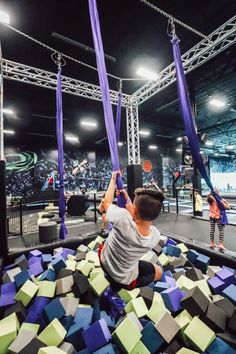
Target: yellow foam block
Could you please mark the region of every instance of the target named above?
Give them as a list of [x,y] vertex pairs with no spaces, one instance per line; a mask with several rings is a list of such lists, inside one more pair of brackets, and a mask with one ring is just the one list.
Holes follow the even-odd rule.
[[156,301],[153,301],[152,305],[147,314],[147,316],[149,319],[155,323],[160,320],[161,317],[166,313],[170,313],[170,312],[165,306],[165,305]]
[[50,322],[48,326],[44,329],[38,337],[39,341],[40,340],[48,346],[57,346],[62,342],[65,337],[67,333],[65,329],[56,317],[52,322]]
[[0,354],[4,354],[8,353],[8,348],[10,344],[14,341],[17,336],[17,332],[19,328],[19,323],[17,317],[15,313],[14,313],[1,320],[0,323]]
[[158,257],[158,259],[162,266],[168,265],[170,261],[168,257],[163,253]]
[[183,243],[180,243],[176,245],[178,246],[176,247],[180,248],[180,249],[182,253],[186,253],[188,250],[187,246]]
[[50,298],[53,298],[55,293],[56,285],[56,283],[55,282],[47,281],[41,281],[37,283],[39,287],[37,296],[42,296]]
[[139,295],[140,291],[140,289],[138,288],[132,289],[134,290],[129,290],[122,288],[118,293],[119,296],[127,303],[134,299]]
[[109,285],[109,283],[106,278],[105,278],[103,274],[101,274],[96,277],[90,282],[90,286],[93,291],[97,296],[101,296],[104,291],[106,290]]
[[148,309],[142,297],[139,297],[132,300],[126,305],[125,309],[126,313],[133,311],[134,311],[137,317],[139,318],[144,316],[148,313]]
[[38,290],[39,287],[31,281],[29,280],[27,280],[24,284],[19,290],[16,295],[15,299],[18,301],[23,302],[21,303],[25,306],[27,306]]
[[77,263],[75,262],[77,261],[73,260],[67,259],[66,262],[66,269],[70,270],[74,272],[76,268]]
[[204,352],[208,346],[212,343],[215,338],[215,333],[197,317],[195,316],[188,326],[187,327],[184,332],[191,342],[199,349]]
[[180,349],[176,354],[199,354],[199,352],[194,351],[184,347]]
[[61,349],[56,347],[57,346],[47,346],[49,347],[44,347],[39,349],[38,354],[66,354],[66,352],[65,351]]
[[183,275],[181,275],[177,281],[176,284],[176,286],[180,288],[181,290],[186,291],[190,290],[194,287],[196,286],[194,282],[190,279]]
[[80,271],[83,274],[88,277],[88,276],[90,272],[93,268],[93,264],[88,262],[84,260],[81,260],[77,265],[76,270]]
[[38,324],[23,322],[20,328],[19,332],[19,334],[21,330],[25,330],[30,331],[36,334],[37,334],[39,329],[40,325]]

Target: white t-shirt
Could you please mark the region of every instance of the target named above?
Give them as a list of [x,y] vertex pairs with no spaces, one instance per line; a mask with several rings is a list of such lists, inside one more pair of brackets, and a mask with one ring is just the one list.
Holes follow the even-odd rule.
[[112,223],[113,226],[104,245],[101,256],[102,265],[108,273],[116,282],[127,285],[137,278],[138,274],[138,263],[141,257],[157,245],[160,238],[160,233],[154,226],[150,226],[150,234],[147,236],[143,236],[138,232],[137,227],[130,214],[126,209],[118,207],[112,204],[108,208],[106,215],[108,221]]

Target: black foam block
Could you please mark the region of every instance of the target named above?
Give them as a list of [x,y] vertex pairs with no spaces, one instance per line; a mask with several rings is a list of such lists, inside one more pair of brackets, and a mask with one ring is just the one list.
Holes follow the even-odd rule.
[[198,269],[194,267],[186,271],[186,277],[192,280],[192,281],[196,281],[204,279],[204,277],[200,269]]
[[77,272],[73,274],[73,277],[74,283],[72,287],[72,291],[76,297],[80,297],[88,291],[89,287],[89,282],[87,278],[87,277],[82,274],[78,272]]
[[174,273],[174,266],[170,265],[165,265],[167,266],[163,266],[164,270],[164,271],[168,271],[168,270],[172,273]]
[[198,287],[194,287],[194,288],[186,292],[185,296],[181,299],[181,304],[185,310],[186,309],[189,312],[192,317],[204,314],[208,306],[209,301],[207,298],[201,291]]
[[232,334],[236,336],[236,310],[234,310],[233,314],[229,321],[228,326],[229,332]]
[[22,303],[20,302],[16,302],[16,303],[8,307],[4,312],[4,317],[6,317],[13,313],[16,313],[16,315],[21,325],[22,321],[23,323],[26,316],[26,310]]
[[42,342],[36,338],[34,338],[31,342],[22,349],[18,354],[29,354],[38,353],[39,349],[44,347],[46,346],[45,343]]
[[68,269],[62,268],[61,268],[58,273],[57,276],[57,280],[60,279],[64,278],[65,277],[69,276],[73,274],[73,271]]
[[87,292],[81,296],[80,301],[80,303],[84,304],[88,304],[89,305],[94,306],[95,302],[97,298],[90,288],[89,288]]
[[75,260],[78,261],[85,260],[86,256],[86,252],[80,252],[78,253],[77,254]]
[[182,345],[176,340],[174,340],[164,349],[163,354],[176,354],[182,347]]
[[153,289],[152,289],[147,286],[144,287],[141,287],[140,289],[140,293],[139,295],[144,298],[143,299],[145,303],[149,310],[151,306],[153,301],[154,293]]
[[226,326],[226,322],[227,318],[225,313],[220,308],[213,304],[214,303],[209,302],[208,309],[207,307],[207,312],[202,316],[201,317],[202,321],[207,325],[215,332],[221,332],[225,331]]
[[236,309],[236,307],[226,298],[221,298],[223,299],[216,300],[214,303],[214,304],[226,313],[227,318],[231,318],[233,314]]

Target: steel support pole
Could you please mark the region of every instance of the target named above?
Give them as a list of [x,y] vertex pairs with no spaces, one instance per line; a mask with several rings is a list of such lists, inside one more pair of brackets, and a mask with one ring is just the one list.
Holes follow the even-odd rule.
[[130,105],[126,108],[126,112],[127,134],[127,138],[128,160],[128,165],[131,165],[140,164],[140,151],[139,130],[139,123],[138,106],[134,105],[131,102]]
[[0,43],[0,257],[6,257],[8,252],[7,231],[7,226],[6,203],[6,164],[4,156],[4,147],[3,124],[3,77],[2,58],[1,41]]

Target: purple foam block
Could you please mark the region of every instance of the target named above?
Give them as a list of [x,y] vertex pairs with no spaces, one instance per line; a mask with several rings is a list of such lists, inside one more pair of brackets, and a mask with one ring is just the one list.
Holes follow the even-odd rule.
[[227,287],[227,283],[226,285],[225,282],[221,280],[218,276],[215,276],[208,280],[209,287],[210,286],[214,293],[218,294],[221,293],[222,290],[226,287]]
[[31,257],[41,257],[42,253],[42,252],[36,249],[37,250],[30,251],[29,255],[29,259]]
[[174,278],[167,276],[164,278],[166,279],[166,283],[169,284],[169,287],[175,287],[175,285],[176,283]]
[[43,272],[43,268],[41,264],[41,261],[38,257],[38,262],[36,262],[30,265],[29,267],[29,271],[31,275],[37,276]]
[[0,307],[3,307],[14,304],[16,301],[15,302],[16,290],[15,283],[13,282],[9,283],[7,283],[2,285],[1,287],[0,294]]
[[166,247],[170,245],[176,246],[177,244],[177,242],[170,238],[168,238],[166,244],[165,245]]
[[217,276],[228,285],[233,284],[235,280],[234,275],[232,272],[225,268],[223,268],[218,272],[216,274]]
[[89,349],[89,352],[93,352],[99,349],[107,344],[111,339],[111,334],[106,323],[105,319],[100,319],[100,320],[96,322],[88,328],[82,332],[83,338],[87,348]]
[[182,299],[183,295],[180,289],[176,287],[172,287],[162,292],[161,295],[167,308],[172,312],[175,312],[181,309],[182,307],[180,303],[181,299]]
[[65,260],[66,260],[68,255],[75,255],[76,252],[74,250],[66,248],[63,248],[63,251],[61,253],[62,258]]
[[40,258],[38,257],[33,256],[29,258],[28,263],[29,266],[40,261]]
[[50,299],[46,297],[36,297],[35,300],[31,306],[29,307],[27,315],[25,319],[25,322],[32,323],[39,323],[41,314],[42,314],[44,308],[50,301]]

